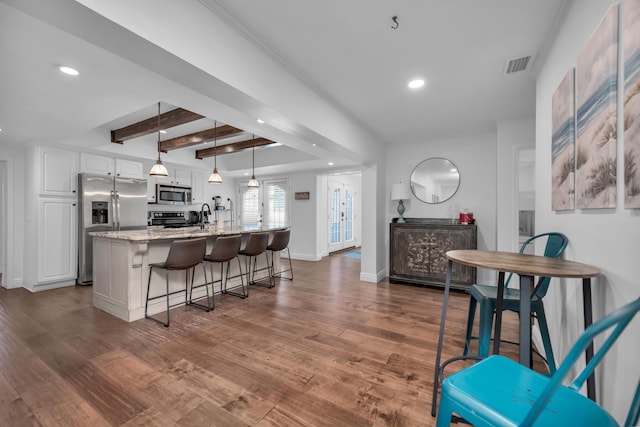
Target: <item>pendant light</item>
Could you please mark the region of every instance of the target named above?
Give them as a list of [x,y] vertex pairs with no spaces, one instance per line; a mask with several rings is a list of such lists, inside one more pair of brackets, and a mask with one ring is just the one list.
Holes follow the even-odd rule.
[[150,172],[150,176],[157,177],[168,177],[168,173],[167,169],[163,164],[160,157],[161,148],[160,141],[160,102],[158,102],[158,116],[157,118],[158,124],[157,128],[158,132],[157,148],[158,152],[158,158],[156,162],[152,168]]
[[214,168],[212,173],[208,179],[208,182],[212,184],[222,184],[222,179],[221,175],[217,172],[217,121],[214,121]]
[[[260,186],[259,182],[255,177],[254,169],[255,167],[255,142],[252,148],[252,176],[247,185],[250,188],[257,188]],[[251,140],[255,140],[255,135],[253,135]]]

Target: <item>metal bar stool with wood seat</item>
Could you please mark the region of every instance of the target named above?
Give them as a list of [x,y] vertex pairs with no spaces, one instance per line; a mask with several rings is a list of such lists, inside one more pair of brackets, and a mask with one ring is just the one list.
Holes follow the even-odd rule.
[[[290,239],[290,230],[279,230],[274,232],[273,238],[267,247],[267,251],[271,252],[271,258],[270,269],[272,278],[278,277],[282,277],[283,273],[290,272],[289,280],[293,280],[293,272],[291,259],[290,255],[290,251],[288,247]],[[274,260],[275,252],[280,252],[285,250],[286,248],[289,262],[289,268],[284,270],[280,269],[278,273],[275,272],[274,264]]]
[[239,254],[246,257],[245,261],[247,278],[247,289],[246,296],[248,296],[248,284],[268,287],[271,288],[275,286],[271,274],[266,274],[269,280],[268,284],[255,281],[255,276],[257,264],[257,257],[264,253],[267,263],[267,270],[269,263],[268,256],[266,251],[269,239],[269,232],[256,232],[249,235],[244,247],[240,250]]
[[[204,257],[204,261],[211,263],[210,266],[212,293],[212,297],[215,293],[214,284],[220,282],[221,293],[227,294],[243,298],[247,296],[248,292],[245,288],[243,275],[240,260],[238,256],[241,245],[241,235],[233,235],[231,236],[224,236],[218,237],[215,241],[211,252]],[[234,258],[238,260],[239,275],[241,281],[242,293],[233,292],[227,290],[227,285],[229,278],[229,274],[231,267],[231,262]],[[214,281],[213,267],[213,263],[220,263],[220,279]],[[224,269],[225,263],[227,266],[225,276]],[[213,310],[213,301],[212,308]]]
[[[165,262],[148,264],[150,268],[145,306],[145,317],[162,324],[167,328],[170,323],[170,308],[176,306],[184,304],[193,305],[208,311],[210,310],[209,304],[205,305],[195,303],[188,298],[188,292],[193,285],[195,270],[195,266],[202,264],[206,282],[206,270],[204,266],[203,261],[206,251],[206,238],[196,238],[198,239],[178,240],[172,242]],[[173,291],[170,290],[169,277],[169,271],[185,270],[185,300],[178,303],[170,304],[170,296],[184,291],[182,289]],[[153,268],[165,269],[166,293],[152,297],[150,297],[150,288],[152,272]],[[148,306],[149,302],[161,298],[166,298],[166,322],[148,315]],[[192,270],[191,282],[189,285],[189,270]],[[207,301],[209,296],[207,287]]]

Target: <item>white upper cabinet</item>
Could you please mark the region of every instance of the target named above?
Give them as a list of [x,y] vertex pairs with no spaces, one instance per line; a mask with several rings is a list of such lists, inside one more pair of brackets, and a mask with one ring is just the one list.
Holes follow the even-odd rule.
[[113,176],[142,179],[144,178],[143,163],[134,161],[122,159],[115,159],[100,155],[85,153],[80,153],[80,171],[83,173],[88,173]]
[[174,180],[173,184],[181,186],[192,186],[191,173],[189,170],[186,170],[176,169],[174,173],[173,180]]
[[84,153],[80,153],[80,172],[85,173],[105,175],[113,175],[115,168],[115,160],[109,157],[98,155]]
[[205,174],[197,172],[192,172],[191,176],[192,198],[192,203],[205,203]]
[[53,196],[77,196],[78,153],[53,148],[43,147],[40,151],[41,181],[40,190],[40,195]]
[[129,160],[119,159],[115,159],[115,170],[116,176],[121,177],[131,178],[144,179],[143,163]]

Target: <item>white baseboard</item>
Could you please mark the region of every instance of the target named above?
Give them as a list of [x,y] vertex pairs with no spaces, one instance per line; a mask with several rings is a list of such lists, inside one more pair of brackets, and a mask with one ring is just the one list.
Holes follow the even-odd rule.
[[361,272],[360,275],[360,280],[363,281],[373,283],[377,283],[386,278],[386,272],[384,269],[375,274]]
[[76,284],[75,280],[70,280],[72,281],[67,281],[47,283],[33,285],[32,287],[25,287],[33,292],[37,292],[55,289],[66,287],[75,286]]
[[317,261],[321,260],[321,257],[317,256],[318,255],[307,254],[291,253],[291,259],[306,261]]

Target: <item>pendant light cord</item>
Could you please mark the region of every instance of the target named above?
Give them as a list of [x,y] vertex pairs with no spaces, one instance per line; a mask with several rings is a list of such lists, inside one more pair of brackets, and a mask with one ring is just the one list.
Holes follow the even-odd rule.
[[158,102],[158,107],[157,124],[158,138],[157,142],[158,160],[160,160],[160,153],[161,149],[160,142],[161,135],[160,130],[160,102]]
[[218,120],[214,121],[214,172],[218,171],[217,170],[217,121]]

